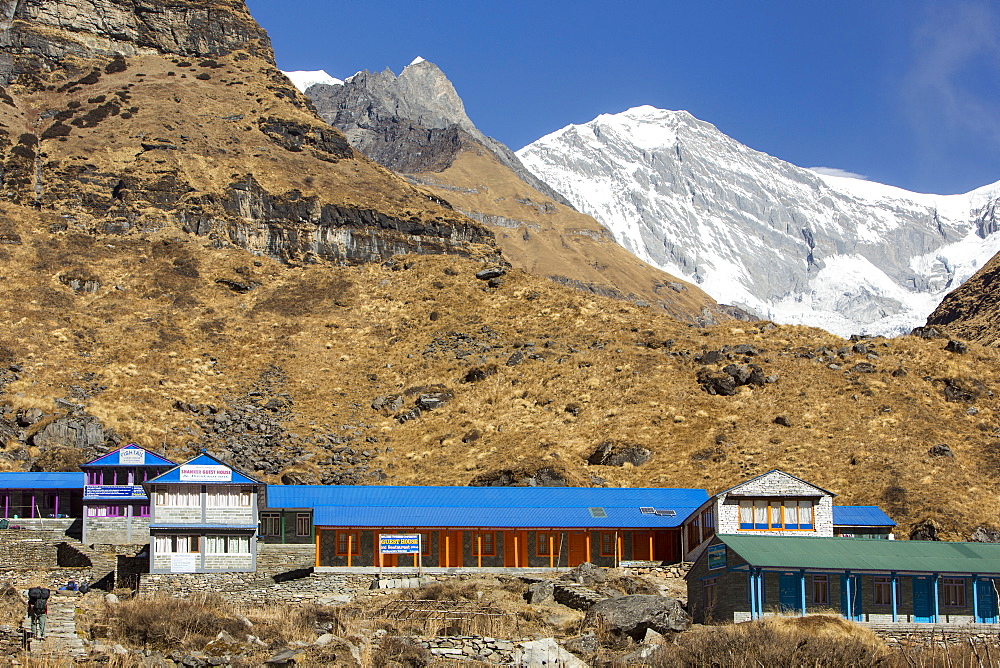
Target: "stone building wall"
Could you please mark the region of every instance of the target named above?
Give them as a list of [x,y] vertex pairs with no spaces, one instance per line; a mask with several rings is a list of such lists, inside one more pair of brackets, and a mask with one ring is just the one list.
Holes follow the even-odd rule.
[[96,544],[129,545],[148,543],[150,518],[133,516],[134,517],[87,517],[83,519],[85,526],[85,540],[87,544],[92,545]]

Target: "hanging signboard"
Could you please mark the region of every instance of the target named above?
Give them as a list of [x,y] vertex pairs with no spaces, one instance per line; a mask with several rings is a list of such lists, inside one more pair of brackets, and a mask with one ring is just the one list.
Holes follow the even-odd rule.
[[84,491],[84,496],[88,498],[118,498],[122,497],[129,498],[147,498],[145,491],[141,486],[127,485],[86,485]]
[[707,561],[709,570],[714,570],[726,567],[726,544],[721,544],[711,545],[707,548]]
[[119,464],[124,465],[145,465],[145,451],[139,448],[127,447],[118,451],[119,459]]
[[421,536],[418,534],[381,534],[379,537],[379,550],[381,554],[419,554],[421,550]]
[[232,469],[225,466],[208,464],[206,465],[182,465],[180,468],[179,477],[180,481],[195,482],[230,482],[232,479]]

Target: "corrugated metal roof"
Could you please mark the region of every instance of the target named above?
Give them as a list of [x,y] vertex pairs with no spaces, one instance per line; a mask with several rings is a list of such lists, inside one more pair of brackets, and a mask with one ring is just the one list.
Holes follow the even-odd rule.
[[143,483],[144,486],[153,483],[164,483],[177,482],[197,484],[213,484],[213,481],[180,481],[180,469],[185,466],[211,466],[220,465],[232,470],[232,476],[230,481],[217,484],[263,484],[258,481],[234,469],[229,465],[206,453],[202,453],[194,458],[183,463],[157,477]]
[[873,527],[882,526],[896,526],[895,522],[877,506],[833,506],[833,525],[838,526],[869,526]]
[[567,487],[473,487],[445,486],[334,486],[312,485],[269,485],[267,491],[270,508],[279,508],[328,506],[437,507],[494,508],[541,508],[592,507],[632,507],[651,506],[656,508],[677,510],[679,516],[681,508],[695,509],[708,499],[707,491],[694,489],[660,488],[589,488]]
[[[176,463],[138,446],[134,444],[129,444],[110,453],[108,453],[96,459],[81,465],[81,468],[98,467],[127,466],[166,466],[171,467],[176,465]],[[124,450],[141,450],[144,454],[144,463],[140,465],[139,464],[129,463],[122,464],[120,461],[120,453]]]
[[587,507],[508,507],[386,506],[315,506],[314,525],[319,526],[342,527],[437,527],[530,528],[559,528],[566,529],[607,528],[676,528],[694,508],[677,508],[676,516],[662,516],[642,514],[637,507],[622,508],[603,506],[608,517],[594,518]]
[[952,542],[876,540],[827,537],[792,537],[727,535],[721,534],[717,537],[752,566],[785,569],[816,569],[837,571],[926,572],[993,575],[1000,574],[1000,544]]
[[83,472],[9,472],[0,474],[0,489],[73,489],[82,491],[85,481]]

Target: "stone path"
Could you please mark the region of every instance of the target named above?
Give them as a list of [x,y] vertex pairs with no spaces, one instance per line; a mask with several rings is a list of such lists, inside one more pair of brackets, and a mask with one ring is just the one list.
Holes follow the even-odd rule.
[[[75,615],[76,605],[76,596],[61,596],[53,594],[49,600],[46,633],[46,639],[33,639],[31,643],[30,657],[51,659],[56,657],[75,659],[86,657],[87,653],[82,640],[76,633]],[[26,618],[23,624],[25,629],[30,630],[30,619]]]

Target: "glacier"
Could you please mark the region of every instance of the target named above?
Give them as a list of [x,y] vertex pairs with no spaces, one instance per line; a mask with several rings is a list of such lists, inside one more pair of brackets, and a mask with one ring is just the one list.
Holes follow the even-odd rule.
[[773,322],[814,326],[844,337],[854,333],[893,336],[921,325],[947,292],[959,286],[1000,250],[1000,181],[962,195],[923,195],[880,183],[810,171],[748,147],[688,113],[641,106],[616,114],[603,114],[588,123],[564,127],[515,152],[528,169],[606,227],[619,243],[643,260],[698,285],[719,302],[735,305]]

